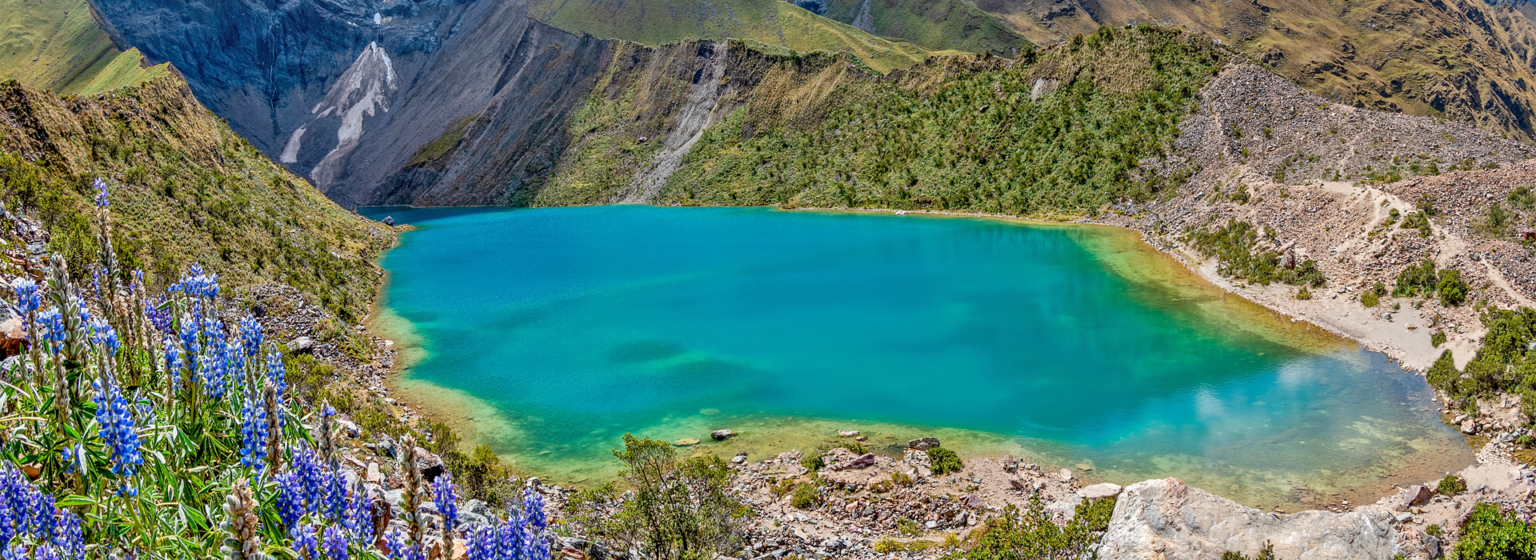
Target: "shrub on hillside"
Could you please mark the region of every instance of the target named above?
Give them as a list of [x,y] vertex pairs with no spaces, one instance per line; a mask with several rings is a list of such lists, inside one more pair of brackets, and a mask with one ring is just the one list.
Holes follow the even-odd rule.
[[960,472],[963,468],[963,464],[960,458],[953,451],[939,447],[929,449],[926,453],[930,463],[930,467],[934,475],[941,475],[953,472]]
[[791,499],[791,505],[798,509],[809,509],[814,507],[819,503],[820,499],[816,485],[812,483],[803,483],[795,485]]
[[1116,503],[1114,497],[1085,501],[1077,506],[1073,518],[1064,525],[1054,524],[1050,513],[1046,511],[1039,495],[1034,495],[1024,509],[1009,504],[1001,516],[989,521],[974,545],[968,550],[948,554],[942,560],[990,560],[1080,558],[1091,557],[1108,525]]
[[1467,490],[1465,482],[1461,477],[1454,475],[1448,475],[1441,480],[1437,486],[1437,492],[1442,495],[1447,496],[1454,496]]
[[1454,557],[1458,560],[1536,560],[1536,527],[1521,521],[1513,515],[1503,513],[1497,504],[1478,503],[1463,527],[1463,535],[1454,548]]

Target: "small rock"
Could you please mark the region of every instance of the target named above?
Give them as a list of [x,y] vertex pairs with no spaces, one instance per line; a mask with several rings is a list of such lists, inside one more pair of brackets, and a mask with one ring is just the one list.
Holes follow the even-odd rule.
[[386,216],[382,221],[383,224],[387,226],[395,226],[395,220],[390,216]]
[[711,432],[710,437],[716,441],[723,441],[737,434],[730,429],[722,429]]
[[1433,496],[1433,492],[1425,486],[1420,485],[1416,485],[1408,488],[1408,506],[1419,506],[1429,502]]
[[924,451],[942,446],[937,438],[929,437],[924,437],[911,440],[908,443],[908,447],[917,450]]
[[367,467],[367,471],[365,481],[374,484],[382,484],[384,480],[383,476],[378,464],[374,462],[370,462]]
[[314,344],[313,339],[307,336],[301,336],[292,341],[288,344],[291,353],[296,354],[301,354],[313,352]]
[[939,525],[937,521],[928,521],[924,524],[926,529],[931,530],[937,529]]
[[680,439],[673,442],[673,445],[677,447],[690,447],[699,444],[701,440],[690,438],[683,438],[685,439]]
[[746,461],[746,457],[739,455],[731,458],[731,463],[736,464],[744,464]]
[[1059,475],[1062,481],[1067,482],[1072,481],[1072,474],[1070,470],[1064,468],[1059,470]]
[[1460,427],[1464,434],[1474,434],[1477,432],[1477,428],[1476,424],[1474,420],[1469,419],[1462,422]]
[[1122,487],[1112,483],[1100,483],[1088,486],[1079,491],[1078,494],[1087,499],[1096,499],[1117,496],[1121,493]]
[[837,433],[839,437],[855,437],[860,435],[860,432],[855,430],[839,430]]

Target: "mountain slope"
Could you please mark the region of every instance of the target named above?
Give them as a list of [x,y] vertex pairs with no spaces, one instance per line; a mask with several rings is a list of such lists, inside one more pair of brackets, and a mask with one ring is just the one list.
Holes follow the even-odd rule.
[[[915,64],[928,55],[923,48],[874,36],[853,27],[823,18],[782,0],[732,0],[724,2],[704,2],[680,0],[536,0],[530,7],[530,15],[541,22],[575,34],[586,34],[605,39],[617,39],[653,46],[692,40],[742,39],[804,52],[821,50],[852,53],[882,72]],[[950,46],[937,46],[930,49],[943,50]]]
[[741,39],[803,51],[851,52],[882,72],[914,64],[926,55],[921,50],[983,52],[1010,56],[1029,43],[995,17],[962,0],[917,1],[827,0],[802,0],[798,5],[778,0],[734,0],[705,2],[697,0],[536,0],[529,13],[537,20],[567,31],[655,46],[692,40]]
[[0,80],[15,79],[28,86],[69,93],[88,94],[141,83],[169,75],[169,68],[165,64],[149,66],[137,50],[120,51],[97,22],[87,0],[0,0]]
[[372,260],[394,242],[391,230],[342,210],[306,183],[271,162],[196,102],[187,86],[174,78],[164,78],[90,98],[66,97],[30,89],[12,81],[0,85],[0,193],[9,209],[36,217],[49,234],[47,250],[63,253],[77,273],[84,273],[98,251],[99,240],[90,217],[94,213],[92,181],[100,177],[112,183],[113,245],[125,269],[142,269],[156,285],[167,285],[195,262],[219,274],[225,285],[238,289],[272,281],[288,283],[351,324],[365,315],[380,275]]
[[1380,110],[1450,118],[1526,141],[1535,140],[1536,76],[1536,26],[1512,4],[1494,6],[1479,0],[1251,0],[1244,2],[1194,2],[1167,0],[981,0],[977,6],[996,14],[1033,41],[1045,43],[1061,41],[1104,25],[1155,22],[1204,33],[1241,49],[1312,92],[1339,103]]

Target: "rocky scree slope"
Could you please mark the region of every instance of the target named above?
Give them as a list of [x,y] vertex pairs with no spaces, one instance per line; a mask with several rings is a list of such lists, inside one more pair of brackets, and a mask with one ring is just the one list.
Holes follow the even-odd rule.
[[[1161,173],[1194,173],[1176,195],[1159,200],[1117,205],[1100,220],[1141,230],[1153,244],[1165,248],[1217,282],[1257,302],[1364,342],[1416,369],[1426,369],[1443,349],[1431,344],[1431,333],[1444,332],[1461,363],[1470,358],[1483,331],[1474,301],[1507,308],[1536,302],[1536,280],[1516,225],[1526,223],[1525,211],[1508,207],[1516,215],[1498,232],[1479,227],[1493,202],[1508,205],[1508,195],[1521,185],[1536,184],[1536,149],[1457,123],[1360,109],[1331,103],[1251,64],[1228,68],[1201,92],[1199,109],[1181,123],[1181,133]],[[1191,233],[1216,231],[1235,223],[1249,224],[1256,232],[1246,250],[1292,254],[1297,263],[1312,259],[1326,281],[1327,293],[1316,293],[1312,300],[1297,300],[1295,285],[1257,282],[1239,273],[1222,274],[1216,261],[1190,244]],[[1470,286],[1463,305],[1448,305],[1433,297],[1381,297],[1378,307],[1366,308],[1355,300],[1378,281],[1391,288],[1400,272],[1428,257],[1440,268],[1456,269]],[[1419,228],[1416,215],[1426,194],[1431,212]]]
[[1311,91],[1340,104],[1426,116],[1443,116],[1526,141],[1536,139],[1533,63],[1536,59],[1536,28],[1517,4],[1468,0],[1371,0],[1338,2],[1318,0],[1256,0],[1245,2],[1212,2],[1092,0],[980,0],[977,6],[1002,18],[1033,42],[1044,44],[1065,41],[1103,25],[1157,23],[1202,33],[1234,46]]
[[29,89],[13,81],[0,84],[0,194],[8,211],[25,216],[37,230],[28,254],[62,253],[73,270],[83,275],[98,254],[99,232],[92,226],[94,179],[101,178],[114,185],[110,201],[116,221],[110,235],[120,263],[128,270],[142,269],[154,285],[168,285],[191,264],[200,263],[237,291],[275,281],[301,289],[306,298],[351,324],[365,316],[382,273],[372,262],[394,242],[392,230],[342,210],[309,185],[271,162],[199,104],[185,84],[171,77],[92,97],[63,96]]

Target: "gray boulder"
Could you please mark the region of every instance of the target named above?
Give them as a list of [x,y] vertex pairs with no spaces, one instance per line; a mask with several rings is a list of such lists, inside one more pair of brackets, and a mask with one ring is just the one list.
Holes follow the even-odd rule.
[[1307,511],[1294,514],[1266,513],[1188,486],[1176,478],[1139,482],[1125,488],[1118,500],[1098,555],[1105,560],[1172,558],[1219,558],[1226,550],[1256,556],[1264,542],[1272,543],[1276,558],[1304,560],[1388,559],[1398,552],[1397,534],[1391,529],[1392,515],[1384,510],[1366,510],[1340,514],[1318,511]]

